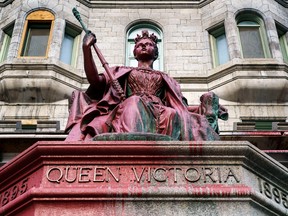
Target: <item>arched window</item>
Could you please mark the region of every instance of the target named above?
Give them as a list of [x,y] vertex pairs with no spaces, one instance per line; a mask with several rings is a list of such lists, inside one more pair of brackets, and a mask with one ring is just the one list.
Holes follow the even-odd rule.
[[142,30],[148,30],[149,34],[154,33],[154,35],[156,35],[158,39],[158,44],[157,42],[159,52],[159,56],[158,56],[157,60],[154,61],[153,68],[156,70],[163,70],[163,57],[162,38],[162,33],[160,29],[154,25],[146,23],[143,23],[135,25],[128,30],[127,35],[126,55],[126,65],[136,67],[137,65],[137,59],[136,61],[133,54],[134,44],[135,46],[134,38],[136,38],[137,34],[141,35]]
[[33,12],[28,15],[25,22],[24,29],[20,46],[19,55],[21,57],[47,57],[51,38],[54,21],[54,16],[51,12],[44,10],[40,10]]
[[242,52],[242,56],[245,58],[269,58],[271,54],[270,53],[266,32],[263,20],[258,16],[252,13],[243,13],[237,17],[237,23],[241,44]]

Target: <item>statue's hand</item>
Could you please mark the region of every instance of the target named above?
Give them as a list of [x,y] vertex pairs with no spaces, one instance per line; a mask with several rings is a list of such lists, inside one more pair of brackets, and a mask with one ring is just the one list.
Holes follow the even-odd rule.
[[83,39],[83,48],[89,48],[94,44],[98,41],[97,40],[95,34],[94,34],[91,32],[90,32],[86,34],[85,35]]

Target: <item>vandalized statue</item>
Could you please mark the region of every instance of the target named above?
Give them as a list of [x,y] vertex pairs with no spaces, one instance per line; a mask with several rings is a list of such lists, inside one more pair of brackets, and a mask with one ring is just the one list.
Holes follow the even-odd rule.
[[[153,62],[158,58],[157,37],[153,34],[149,34],[148,31],[143,31],[142,35],[138,35],[135,39],[134,55],[138,63],[138,67],[117,66],[109,69],[108,73],[99,74],[92,56],[91,47],[95,48],[96,38],[94,34],[90,33],[86,34],[83,40],[84,67],[86,75],[90,85],[86,92],[75,91],[73,92],[69,118],[66,129],[69,134],[66,140],[90,140],[97,135],[107,133],[127,133],[134,134],[136,133],[165,135],[170,137],[174,140],[183,140],[187,141],[196,140],[219,140],[218,118],[227,119],[227,110],[219,104],[219,98],[213,93],[204,94],[201,98],[201,105],[196,107],[188,106],[186,99],[182,95],[179,84],[165,73],[153,69]],[[100,59],[104,56],[98,55]],[[118,80],[115,85],[114,80]]]

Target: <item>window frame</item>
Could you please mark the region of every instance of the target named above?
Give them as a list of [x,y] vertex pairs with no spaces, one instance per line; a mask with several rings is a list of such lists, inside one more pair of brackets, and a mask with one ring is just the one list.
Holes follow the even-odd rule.
[[[65,28],[62,41],[60,54],[59,59],[59,60],[65,64],[72,65],[70,66],[76,67],[78,54],[79,50],[80,42],[81,37],[82,29],[78,28],[72,24],[66,22]],[[71,59],[69,64],[61,59],[62,55],[63,43],[66,35],[73,37],[73,42],[71,55]]]
[[[259,15],[254,12],[246,12],[238,15],[236,19],[237,23],[238,35],[239,40],[241,49],[241,57],[246,59],[255,58],[271,58],[271,53],[268,40],[267,34],[264,21],[263,20]],[[263,50],[264,57],[244,57],[243,48],[240,35],[239,24],[240,23],[245,21],[249,22],[253,22],[256,23],[259,28],[259,35],[261,42],[261,43]],[[254,25],[240,25],[240,27],[248,27],[246,28],[252,27],[257,27]]]
[[[217,27],[212,29],[213,30],[208,30],[209,36],[210,46],[211,50],[212,62],[213,68],[217,68],[216,67],[226,63],[230,61],[231,58],[230,57],[228,46],[228,43],[226,35],[225,28],[224,24],[222,24],[218,26]],[[225,35],[226,43],[226,47],[227,51],[228,59],[227,61],[221,64],[220,65],[219,58],[219,54],[217,44],[217,37],[218,39],[221,35]]]
[[[50,11],[44,10],[38,10],[29,14],[26,18],[23,30],[22,36],[18,53],[18,58],[47,58],[48,56],[49,51],[51,43],[52,38],[52,34],[54,27],[55,16]],[[23,53],[25,47],[27,42],[27,36],[30,24],[40,24],[38,25],[44,24],[48,24],[46,23],[50,23],[50,31],[48,36],[47,45],[46,51],[44,56],[24,56]]]
[[[159,62],[159,68],[157,69],[153,68],[156,70],[163,71],[164,56],[163,55],[163,34],[161,29],[155,24],[147,22],[143,22],[135,24],[128,29],[126,34],[125,57],[125,65],[128,66],[129,66],[129,62],[133,60],[135,56],[131,56],[129,55],[131,52],[130,48],[135,47],[130,45],[135,44],[134,42],[134,38],[130,38],[129,36],[135,31],[148,30],[149,34],[151,31],[151,30],[155,32],[159,35],[157,42],[158,52],[159,54],[157,59]],[[155,61],[156,61],[155,59],[154,63],[155,65]]]
[[13,32],[15,23],[13,22],[14,23],[10,24],[2,30],[3,32],[3,36],[2,45],[0,51],[0,63],[6,60],[8,55],[9,48],[11,43],[12,37]]
[[287,39],[288,29],[282,25],[276,22],[277,35],[278,35],[280,49],[282,54],[283,60],[286,63],[288,63],[288,43]]

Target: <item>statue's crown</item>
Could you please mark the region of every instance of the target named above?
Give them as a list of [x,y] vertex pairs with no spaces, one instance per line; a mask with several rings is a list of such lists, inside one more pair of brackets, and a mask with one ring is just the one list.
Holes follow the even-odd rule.
[[149,35],[149,32],[147,30],[143,30],[142,33],[142,35],[137,34],[137,36],[134,40],[136,44],[138,42],[142,39],[147,38],[156,43],[157,45],[157,41],[158,39],[156,35],[153,34],[155,33],[153,33]]

